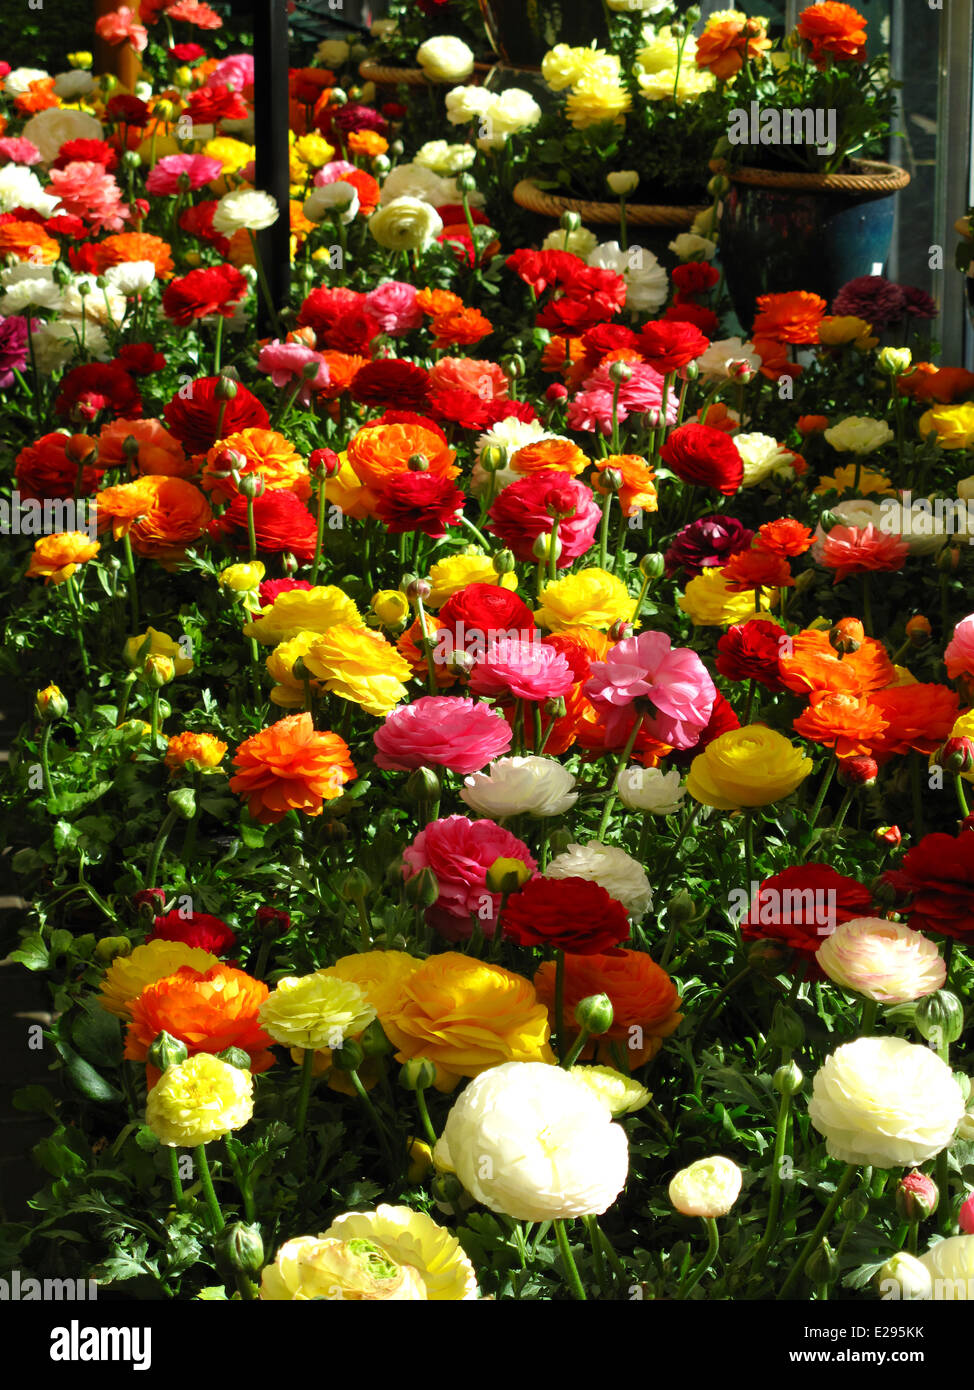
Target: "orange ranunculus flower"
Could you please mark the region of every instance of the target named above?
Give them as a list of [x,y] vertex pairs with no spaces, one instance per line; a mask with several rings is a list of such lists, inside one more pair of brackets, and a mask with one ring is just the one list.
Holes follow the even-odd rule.
[[793,728],[804,738],[835,750],[836,756],[840,758],[870,754],[874,743],[886,728],[886,722],[879,710],[863,697],[848,694],[820,693],[812,695],[808,708],[793,721]]
[[464,308],[462,298],[451,291],[430,287],[426,287],[419,290],[416,297],[416,303],[422,312],[432,317],[438,316]]
[[698,68],[710,71],[718,81],[725,82],[740,71],[745,61],[758,59],[772,44],[759,20],[748,19],[742,15],[740,17],[724,19],[707,24],[696,45],[695,61]]
[[357,372],[369,359],[356,355],[326,349],[320,353],[328,369],[329,379],[328,386],[316,394],[327,400],[334,400],[348,391]]
[[801,415],[796,422],[796,429],[803,438],[813,435],[823,433],[829,426],[829,420],[826,415]]
[[770,380],[776,381],[782,376],[797,378],[804,370],[803,366],[789,358],[786,343],[777,337],[753,335],[752,346],[761,359],[760,373]]
[[782,293],[759,296],[757,300],[758,311],[752,330],[752,341],[756,338],[772,338],[790,344],[814,344],[818,342],[818,327],[828,305],[822,297],[810,292],[798,290]]
[[97,496],[97,514],[99,528],[103,530],[111,523],[113,537],[117,540],[130,533],[132,526],[149,511],[154,491],[149,475],[144,475],[127,483],[106,487]]
[[[580,1055],[587,1059],[596,1055],[599,1062],[617,1065],[625,1072],[643,1064],[658,1052],[664,1039],[675,1031],[683,1017],[679,1010],[681,1000],[672,979],[646,953],[619,948],[601,954],[581,955],[566,953],[563,1025],[569,1032],[578,1033],[573,1012],[582,998],[599,993],[607,993],[613,1005],[614,1019],[607,1033],[591,1040]],[[554,1031],[557,1026],[554,1016],[555,962],[541,964],[533,979],[538,996],[547,1007]]]
[[546,470],[559,470],[577,476],[590,462],[580,448],[568,439],[551,437],[529,443],[514,451],[509,460],[509,468],[517,473],[527,475]]
[[723,576],[730,592],[742,593],[748,590],[787,587],[794,586],[794,581],[787,561],[777,553],[756,546],[732,555],[723,565]]
[[622,474],[623,482],[617,495],[623,516],[630,517],[641,511],[654,512],[658,510],[658,499],[653,470],[642,456],[630,454],[609,455],[594,462],[596,472],[591,477],[592,487],[604,496],[608,491],[601,479],[601,474],[608,468],[617,470]]
[[915,683],[907,685],[891,686],[871,694],[869,700],[887,722],[887,728],[872,749],[873,757],[903,755],[913,750],[927,755],[937,749],[950,735],[957,717],[959,702],[958,693],[943,685],[934,683]]
[[479,342],[494,331],[492,323],[476,308],[464,307],[433,316],[429,326],[435,337],[435,346],[442,349],[451,346],[469,346]]
[[60,253],[60,246],[55,239],[47,235],[42,226],[34,222],[14,220],[0,226],[0,257],[13,254],[18,260],[38,264],[52,264],[58,260]]
[[796,29],[798,35],[809,47],[812,60],[819,67],[825,67],[826,56],[840,60],[861,61],[865,59],[866,19],[851,6],[834,0],[824,0],[805,9],[800,15]]
[[896,572],[902,569],[909,553],[908,545],[901,537],[889,534],[870,524],[864,527],[836,526],[824,537],[818,557],[818,564],[834,571],[835,585],[850,575],[877,572]]
[[358,478],[368,487],[381,492],[392,479],[407,471],[409,458],[415,454],[423,454],[428,462],[430,475],[441,478],[454,478],[460,473],[455,463],[455,454],[433,430],[414,424],[377,424],[361,427],[349,442],[347,450],[348,460]]
[[14,105],[19,115],[28,115],[56,107],[61,103],[54,91],[54,79],[48,77],[31,81],[28,85],[27,91],[14,98]]
[[[148,417],[132,420],[116,419],[103,426],[98,438],[98,450],[99,466],[106,468],[121,466],[131,461],[131,473],[189,478],[197,470],[193,460],[188,458],[179,440],[168,431],[158,419]],[[138,451],[129,458],[125,451],[125,444],[130,437],[138,444]]]
[[338,473],[325,480],[324,487],[326,500],[339,508],[345,517],[356,520],[361,520],[373,516],[379,499],[377,493],[363,484],[345,457],[340,456],[341,460]]
[[292,808],[314,817],[321,814],[324,801],[341,796],[343,785],[357,777],[348,747],[337,734],[315,731],[310,713],[303,712],[283,718],[245,741],[237,750],[233,762],[238,771],[230,780],[231,790],[246,799],[250,816],[261,823],[277,824]]
[[782,557],[796,557],[806,552],[814,541],[813,531],[794,518],[780,518],[763,524],[759,528],[754,542],[756,547],[769,551]]
[[46,584],[59,584],[72,576],[77,568],[97,555],[101,545],[96,541],[92,541],[86,533],[74,531],[41,536],[35,543],[25,577],[43,577]]
[[167,750],[164,760],[167,767],[173,772],[186,768],[193,770],[217,767],[222,760],[229,746],[212,734],[185,732],[169,737]]
[[588,355],[581,338],[553,335],[545,346],[541,357],[541,367],[544,372],[559,374],[570,370],[574,365],[585,361]]
[[731,435],[740,429],[740,417],[738,413],[728,408],[723,402],[716,401],[697,412],[696,421],[721,430],[725,433]]
[[[145,1061],[150,1046],[160,1032],[165,1031],[185,1044],[190,1055],[204,1052],[215,1054],[234,1046],[250,1054],[252,1072],[263,1072],[273,1065],[272,1040],[259,1023],[258,1010],[269,994],[268,985],[235,968],[221,962],[204,972],[185,966],[145,987],[140,995],[130,1003],[131,1022],[126,1033],[124,1056],[127,1060]],[[150,1068],[150,1084],[159,1076],[155,1068]]]
[[346,145],[348,150],[355,154],[370,158],[385,154],[389,147],[388,141],[376,131],[363,130],[350,132],[346,137]]
[[942,404],[950,404],[974,391],[974,373],[960,367],[938,367],[928,362],[915,363],[913,370],[897,378],[896,385],[898,392],[918,401],[931,401]]
[[111,266],[132,261],[150,261],[155,267],[157,277],[164,279],[171,278],[175,269],[169,244],[161,238],[151,234],[138,232],[127,232],[110,235],[94,247],[98,272],[102,273]]
[[[119,518],[131,522],[128,532],[134,552],[170,565],[183,559],[186,547],[201,537],[212,519],[212,513],[204,496],[193,484],[179,477],[145,475],[132,483],[104,490],[98,497],[99,515],[119,507]],[[145,505],[137,520],[130,510],[137,502]]]
[[240,474],[261,473],[266,490],[291,489],[301,501],[307,501],[311,495],[310,477],[306,464],[289,440],[274,430],[250,427],[229,435],[216,442],[206,455],[201,478],[201,486],[216,498],[229,503],[237,496],[238,488],[232,476],[220,476],[234,469]]
[[779,674],[782,684],[799,695],[829,692],[864,696],[888,686],[895,680],[895,669],[882,643],[867,636],[858,650],[840,657],[830,643],[828,631],[809,629],[791,637],[779,656]]
[[[399,653],[410,665],[415,675],[423,679],[427,678],[428,668],[425,655],[419,644],[422,638],[422,629],[418,616],[403,632],[396,641],[396,648]],[[438,661],[434,663],[434,675],[438,688],[446,689],[454,685],[458,679],[457,673],[445,662]],[[436,632],[447,629],[450,625],[443,622],[431,614],[426,613],[426,623],[427,633],[431,641],[436,642]]]

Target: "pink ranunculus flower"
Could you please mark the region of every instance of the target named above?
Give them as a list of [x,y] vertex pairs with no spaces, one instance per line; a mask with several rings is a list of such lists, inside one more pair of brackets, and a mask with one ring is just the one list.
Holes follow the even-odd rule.
[[41,152],[31,140],[18,136],[7,136],[0,139],[0,159],[4,163],[11,163],[30,166],[41,162],[43,157]]
[[896,1005],[913,1001],[942,988],[946,978],[946,965],[935,943],[907,925],[880,918],[856,918],[837,925],[816,952],[816,959],[827,976],[835,983],[885,1005]]
[[651,737],[676,749],[693,748],[710,719],[716,698],[716,687],[699,657],[689,649],[673,648],[669,636],[660,632],[648,631],[616,643],[604,662],[594,662],[584,692],[603,714],[608,738],[613,739],[620,730],[631,728],[633,702],[639,699],[648,701],[654,711],[645,718],[644,727]]
[[369,318],[375,322],[381,332],[393,337],[401,336],[419,327],[423,321],[423,313],[417,303],[417,287],[405,282],[391,280],[380,285],[366,294],[363,307]]
[[98,36],[114,47],[128,41],[136,53],[144,52],[148,42],[147,28],[136,22],[136,12],[131,7],[123,5],[118,9],[100,17],[95,23],[95,29]]
[[82,217],[95,230],[119,231],[129,216],[129,207],[121,201],[121,191],[113,175],[106,172],[102,165],[93,161],[73,161],[61,169],[52,170],[50,176],[50,191],[60,199],[59,210]]
[[[566,422],[569,429],[580,432],[592,432],[599,431],[607,437],[611,435],[613,416],[613,396],[609,391],[580,391],[568,404],[566,418]],[[621,404],[617,404],[616,417],[621,424],[629,414]]]
[[504,400],[508,398],[509,383],[503,369],[495,362],[470,358],[442,357],[434,364],[430,371],[431,384],[436,391],[455,390],[471,392],[484,400]]
[[343,179],[349,173],[355,171],[356,166],[346,160],[334,160],[325,164],[316,173],[313,179],[313,186],[324,186]]
[[520,477],[503,487],[490,508],[488,528],[524,563],[537,563],[532,549],[538,537],[551,533],[554,524],[547,502],[555,489],[561,501],[573,497],[576,512],[559,522],[558,537],[560,548],[557,560],[557,568],[567,568],[591,547],[602,518],[601,508],[595,503],[592,490],[563,470],[546,469]]
[[521,859],[533,876],[537,865],[527,846],[510,832],[488,819],[473,821],[463,816],[453,815],[430,823],[403,852],[403,873],[406,881],[425,868],[431,869],[439,886],[439,900],[425,912],[429,924],[448,940],[468,939],[472,935],[474,918],[487,939],[494,935],[500,911],[501,895],[487,890],[486,874],[498,858]]
[[[662,404],[664,378],[647,363],[632,362],[627,364],[632,374],[629,380],[619,386],[619,402],[628,414],[642,414],[652,410],[659,411]],[[606,391],[611,395],[615,387],[607,366],[599,366],[582,384],[583,391]],[[669,391],[667,399],[667,424],[675,423],[678,407],[677,392]]]
[[258,370],[270,375],[273,385],[280,389],[292,385],[310,362],[319,364],[317,374],[304,382],[297,396],[298,403],[306,409],[310,404],[313,391],[324,389],[329,384],[330,376],[327,364],[321,355],[301,343],[289,343],[275,339],[261,348],[257,362]]
[[149,194],[159,196],[172,196],[180,193],[180,182],[183,177],[188,181],[188,191],[195,191],[219,177],[222,172],[222,164],[220,160],[204,155],[179,153],[162,157],[158,160],[146,179],[146,190]]
[[464,776],[477,772],[510,749],[513,729],[499,712],[478,701],[447,696],[426,696],[391,712],[374,734],[376,765],[382,769],[408,771],[423,766],[442,766]]
[[504,637],[490,642],[482,656],[475,663],[470,674],[469,687],[474,693],[486,696],[539,701],[566,695],[574,682],[574,674],[565,656],[555,648],[538,641]]
[[948,677],[954,679],[961,675],[967,674],[974,675],[974,613],[964,618],[956,624],[952,637],[945,650],[944,655]]
[[821,542],[816,542],[812,549],[812,554],[819,564],[835,571],[835,584],[850,575],[874,572],[893,572],[901,570],[909,553],[909,546],[902,537],[885,532],[871,523],[864,527],[838,525],[832,528]]
[[255,66],[253,54],[236,53],[227,56],[220,60],[213,71],[206,79],[205,85],[210,88],[225,85],[237,91],[243,91],[247,86],[253,87]]

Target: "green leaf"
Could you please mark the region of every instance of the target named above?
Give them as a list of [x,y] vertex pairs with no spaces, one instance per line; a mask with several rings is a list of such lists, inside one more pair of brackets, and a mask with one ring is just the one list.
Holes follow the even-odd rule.
[[[53,813],[61,815],[68,814],[92,803],[99,799],[112,788],[113,783],[109,780],[98,782],[81,792],[65,792],[49,800],[48,807]],[[59,826],[67,823],[59,821]]]
[[10,953],[9,959],[21,963],[29,970],[36,971],[46,969],[49,963],[49,950],[39,933],[31,933],[23,939],[23,944]]
[[122,1040],[119,1019],[97,1005],[93,1005],[76,1019],[72,1028],[72,1039],[82,1056],[97,1066],[108,1067],[118,1065],[122,1059]]
[[56,1100],[48,1088],[39,1084],[34,1084],[16,1090],[12,1097],[12,1104],[14,1109],[30,1113],[42,1113],[56,1119]]
[[123,1098],[120,1092],[103,1078],[97,1070],[63,1041],[57,1043],[58,1050],[64,1061],[65,1074],[73,1087],[88,1100],[103,1103],[119,1103]]

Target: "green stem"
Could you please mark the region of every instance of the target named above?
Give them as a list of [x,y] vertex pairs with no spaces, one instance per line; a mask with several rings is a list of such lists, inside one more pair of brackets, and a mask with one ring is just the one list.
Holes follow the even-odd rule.
[[878,1009],[877,1001],[867,998],[863,1000],[860,1018],[860,1036],[866,1036],[871,1034],[874,1028]]
[[607,492],[604,499],[600,532],[598,567],[602,569],[606,569],[609,521],[612,499],[612,494]]
[[582,1028],[571,1048],[563,1059],[560,1064],[566,1070],[570,1069],[574,1064],[591,1036],[589,1029]]
[[598,1284],[598,1293],[605,1295],[609,1292],[610,1282],[600,1237],[601,1233],[594,1215],[588,1213],[582,1219],[588,1231],[596,1277]]
[[624,748],[611,774],[611,780],[606,790],[606,798],[596,838],[601,841],[608,827],[611,812],[617,797],[616,785],[620,773],[626,768],[631,754],[643,722],[643,716],[638,712]]
[[564,1267],[564,1271],[567,1283],[574,1299],[578,1301],[587,1301],[587,1297],[579,1275],[578,1270],[571,1252],[565,1221],[557,1218],[554,1222],[556,1239]]
[[253,1224],[256,1220],[256,1209],[253,1194],[249,1182],[244,1176],[240,1165],[227,1146],[226,1151],[243,1203],[245,1220]]
[[710,1269],[718,1252],[719,1244],[719,1233],[716,1221],[713,1217],[702,1218],[707,1229],[708,1239],[707,1250],[703,1258],[691,1275],[688,1281],[681,1287],[678,1298],[685,1299]]
[[813,806],[809,822],[809,845],[811,840],[829,788],[837,767],[837,760],[834,756],[828,764],[821,780],[815,802]]
[[215,331],[214,352],[214,358],[212,375],[216,376],[220,373],[221,363],[222,342],[224,323],[224,315],[218,314]]
[[177,1151],[175,1146],[166,1146],[169,1163],[169,1173],[174,1203],[178,1211],[182,1212],[185,1207],[185,1199],[179,1172]]
[[430,1117],[423,1088],[418,1086],[415,1092],[417,1107],[427,1140],[431,1148],[435,1148],[437,1141],[437,1136]]
[[779,1101],[769,1194],[769,1203],[764,1235],[755,1250],[751,1266],[752,1272],[763,1259],[771,1245],[777,1226],[781,1202],[781,1187],[782,1181],[781,1170],[788,1130],[788,1122],[792,1096],[789,1092],[782,1092]]
[[76,582],[73,575],[69,575],[65,581],[65,586],[69,602],[73,612],[75,634],[81,659],[83,671],[86,679],[90,677],[90,666],[83,633],[81,609],[76,588]]
[[177,819],[177,812],[169,811],[163,821],[151,851],[146,873],[145,887],[149,889],[155,887],[161,858],[169,835]]
[[49,746],[52,730],[51,722],[46,722],[43,727],[40,740],[39,751],[45,792],[50,796],[53,792],[53,783],[49,763]]
[[208,1210],[212,1228],[216,1232],[221,1232],[225,1225],[224,1219],[213,1185],[212,1178],[204,1144],[194,1150],[200,1174],[201,1185]]
[[842,828],[853,799],[854,793],[854,787],[850,786],[846,789],[831,828],[833,832],[837,832]]
[[252,563],[257,557],[257,548],[254,515],[254,498],[250,496],[246,497],[248,539],[249,559]]
[[386,1163],[391,1174],[395,1172],[395,1165],[390,1147],[386,1130],[356,1070],[349,1070],[347,1074],[361,1102],[369,1117],[378,1139],[385,1163]]
[[777,1301],[784,1300],[791,1291],[803,1272],[809,1258],[829,1229],[840,1204],[851,1186],[856,1174],[856,1169],[851,1165],[846,1165],[844,1173],[812,1234],[808,1238],[797,1261],[789,1273],[777,1296]]
[[298,1135],[304,1133],[313,1078],[313,1069],[315,1053],[313,1049],[309,1048],[304,1050],[302,1057],[302,1065],[295,1122],[295,1130]]
[[746,880],[749,886],[755,881],[754,868],[753,835],[753,811],[746,807],[743,812],[744,818],[744,849]]
[[130,610],[130,618],[133,636],[139,632],[139,604],[134,557],[129,534],[126,532],[123,537],[123,550],[125,557]]
[[564,951],[556,947],[555,954],[555,1007],[556,1045],[559,1061],[563,1063],[565,1055],[564,995],[565,975],[565,964]]
[[963,779],[960,773],[954,773],[954,785],[955,793],[962,818],[966,818],[970,812],[963,783]]

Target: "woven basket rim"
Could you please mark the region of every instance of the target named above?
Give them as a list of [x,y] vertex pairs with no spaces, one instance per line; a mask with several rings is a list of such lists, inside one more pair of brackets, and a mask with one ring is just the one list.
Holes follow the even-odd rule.
[[860,160],[852,162],[864,172],[848,174],[833,173],[819,174],[766,169],[759,166],[741,166],[733,169],[722,158],[709,161],[709,168],[715,173],[724,175],[733,182],[762,187],[826,193],[834,191],[891,193],[907,186],[911,181],[911,176],[907,170],[884,161]]
[[[539,188],[536,179],[521,179],[515,186],[512,195],[517,204],[530,211],[556,217],[567,211],[577,211],[584,220],[613,223],[619,221],[619,201],[597,201],[580,199],[558,194],[552,194]],[[626,202],[627,220],[634,224],[689,225],[697,215],[707,210],[708,204],[697,205],[639,204]]]
[[[367,58],[360,62],[358,69],[359,76],[364,80],[370,80],[381,85],[403,82],[407,85],[427,85],[446,87],[450,84],[431,82],[422,66],[396,66],[378,63]],[[489,73],[495,65],[490,63],[477,61],[474,65],[474,72]]]

